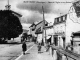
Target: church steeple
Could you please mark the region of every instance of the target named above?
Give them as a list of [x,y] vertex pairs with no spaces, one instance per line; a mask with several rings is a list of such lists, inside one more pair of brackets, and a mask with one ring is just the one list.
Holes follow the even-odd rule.
[[4,6],[6,7],[6,10],[10,10],[11,6],[10,4],[9,6],[9,0],[8,1],[8,5]]

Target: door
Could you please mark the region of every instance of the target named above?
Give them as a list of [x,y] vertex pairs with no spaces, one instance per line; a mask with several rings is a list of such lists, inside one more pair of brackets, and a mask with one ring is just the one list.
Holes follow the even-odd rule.
[[58,46],[58,37],[54,37],[54,42],[55,46]]

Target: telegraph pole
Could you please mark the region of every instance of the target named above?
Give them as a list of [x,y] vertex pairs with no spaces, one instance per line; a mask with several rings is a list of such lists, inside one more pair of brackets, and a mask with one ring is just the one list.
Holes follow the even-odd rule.
[[42,4],[43,17],[43,41],[45,36],[45,43],[47,43],[46,40],[46,34],[45,23],[44,11],[44,8]]

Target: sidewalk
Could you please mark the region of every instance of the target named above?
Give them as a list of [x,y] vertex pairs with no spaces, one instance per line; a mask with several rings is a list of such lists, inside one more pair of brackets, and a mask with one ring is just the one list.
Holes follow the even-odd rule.
[[49,55],[49,52],[45,52],[45,48],[43,46],[42,48],[42,53],[38,53],[37,45],[35,45],[25,54],[27,55],[24,55],[18,59],[21,60],[53,60],[53,58],[50,53]]

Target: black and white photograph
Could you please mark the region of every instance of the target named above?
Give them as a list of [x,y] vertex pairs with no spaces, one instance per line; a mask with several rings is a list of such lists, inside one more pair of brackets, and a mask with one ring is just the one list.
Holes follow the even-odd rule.
[[80,0],[0,0],[0,60],[80,60]]

